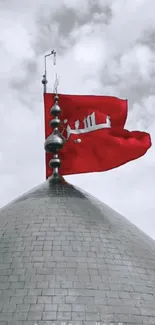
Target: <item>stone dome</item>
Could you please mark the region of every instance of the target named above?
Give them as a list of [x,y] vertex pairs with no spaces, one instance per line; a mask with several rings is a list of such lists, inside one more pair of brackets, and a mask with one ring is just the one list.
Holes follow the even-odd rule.
[[97,321],[107,325],[114,324],[142,325],[155,324],[155,242],[121,215],[87,193],[67,183],[51,184],[49,180],[45,183],[19,198],[0,210],[0,325],[41,325],[62,324],[95,325]]

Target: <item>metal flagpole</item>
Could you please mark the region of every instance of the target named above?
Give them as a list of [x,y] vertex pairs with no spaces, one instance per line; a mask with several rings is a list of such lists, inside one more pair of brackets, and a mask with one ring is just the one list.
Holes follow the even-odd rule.
[[[49,167],[53,169],[53,172],[51,177],[50,178],[50,182],[55,183],[60,182],[61,178],[59,174],[59,170],[61,163],[61,162],[58,156],[58,151],[62,148],[64,144],[64,140],[60,133],[58,128],[61,122],[59,118],[59,114],[61,113],[61,109],[58,103],[59,98],[58,93],[58,86],[59,82],[57,72],[56,75],[54,85],[54,94],[55,92],[54,100],[54,104],[50,110],[50,114],[53,115],[53,119],[50,121],[50,125],[53,130],[52,134],[46,139],[44,146],[46,152],[49,153],[53,153],[53,157],[52,158],[49,162]],[[49,54],[45,55],[45,73],[43,77],[44,93],[46,93],[46,86],[47,82],[46,75],[46,58],[51,55],[53,55],[53,64],[56,65],[56,53],[54,50]]]
[[48,82],[47,79],[47,57],[51,56],[52,54],[54,57],[54,65],[56,65],[56,51],[52,50],[50,53],[45,55],[44,58],[44,73],[42,81],[43,86],[43,90],[45,94],[47,92],[47,88],[46,86]]

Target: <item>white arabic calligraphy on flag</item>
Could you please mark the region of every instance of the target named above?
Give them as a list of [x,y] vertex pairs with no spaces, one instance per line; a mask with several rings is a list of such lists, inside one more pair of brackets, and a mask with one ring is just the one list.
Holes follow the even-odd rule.
[[[62,137],[64,132],[66,129],[67,136],[66,140],[69,140],[70,135],[73,134],[75,135],[82,134],[98,130],[106,128],[110,128],[111,126],[110,116],[106,116],[106,123],[96,124],[95,113],[94,111],[92,114],[87,116],[83,121],[84,128],[79,129],[80,121],[78,120],[75,121],[74,126],[75,124],[75,129],[72,129],[68,123],[67,127],[64,127],[62,133],[61,131]],[[64,124],[67,124],[68,120],[66,118],[64,121]]]

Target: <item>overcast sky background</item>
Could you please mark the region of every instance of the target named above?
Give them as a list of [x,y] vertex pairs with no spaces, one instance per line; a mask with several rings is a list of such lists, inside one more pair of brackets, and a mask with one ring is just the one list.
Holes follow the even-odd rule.
[[[60,93],[81,94],[95,94],[110,95],[129,99],[129,113],[126,128],[133,130],[145,131],[151,134],[153,146],[144,157],[111,171],[100,173],[78,175],[65,177],[66,179],[97,197],[125,216],[155,239],[155,149],[154,145],[155,131],[155,31],[155,0],[59,0],[55,1],[47,0],[0,0],[0,141],[0,206],[4,205],[31,188],[44,181],[45,177],[44,146],[44,115],[41,79],[44,71],[44,55],[48,53],[55,48],[57,52],[57,71],[60,76],[60,84],[59,89]],[[52,64],[52,59],[48,59],[48,90],[52,92],[55,69]]]

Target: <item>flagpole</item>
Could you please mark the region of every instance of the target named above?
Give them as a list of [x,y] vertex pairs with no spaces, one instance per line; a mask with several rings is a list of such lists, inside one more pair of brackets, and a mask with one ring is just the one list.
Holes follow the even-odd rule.
[[54,66],[56,63],[56,53],[53,49],[50,53],[45,55],[44,58],[44,73],[42,81],[43,87],[43,92],[46,93],[47,91],[47,86],[46,86],[48,82],[47,79],[47,57],[52,56],[50,55],[54,55]]
[[[53,115],[54,118],[50,121],[50,125],[53,130],[52,134],[46,139],[44,146],[46,152],[49,153],[53,153],[53,157],[52,158],[49,162],[49,167],[53,169],[53,172],[51,177],[49,178],[50,182],[55,183],[60,182],[61,178],[62,179],[60,175],[59,174],[59,170],[61,163],[61,162],[58,156],[58,151],[62,148],[64,144],[64,140],[60,133],[59,129],[58,128],[61,122],[59,118],[59,114],[61,113],[61,109],[58,103],[59,98],[58,93],[58,85],[59,83],[57,73],[56,76],[54,86],[54,94],[55,92],[54,100],[54,104],[51,109],[50,111],[50,115]],[[46,88],[47,80],[46,75],[47,77],[46,64],[46,58],[51,55],[54,55],[53,64],[56,65],[56,53],[54,50],[49,54],[45,55],[44,59],[45,67],[45,73],[43,76],[43,80],[42,82],[44,86],[43,91],[44,89],[44,95],[46,92]]]

